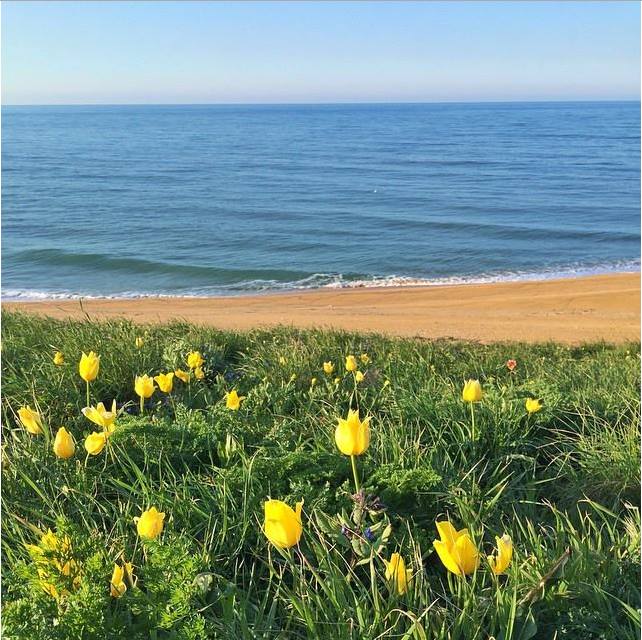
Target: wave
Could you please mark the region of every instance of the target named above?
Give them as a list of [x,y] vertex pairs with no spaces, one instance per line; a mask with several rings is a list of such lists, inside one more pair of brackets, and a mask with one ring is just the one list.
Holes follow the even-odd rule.
[[[640,272],[640,259],[594,264],[572,264],[531,271],[523,270],[492,272],[476,274],[429,277],[418,277],[398,275],[379,275],[363,276],[355,274],[325,273],[314,273],[298,279],[281,281],[276,279],[253,278],[231,283],[192,288],[184,291],[136,291],[124,290],[105,295],[88,292],[63,290],[53,291],[8,288],[2,290],[2,299],[7,300],[26,301],[80,299],[164,298],[207,297],[319,289],[341,289],[393,287],[442,286],[520,281],[530,281],[580,277],[621,272]],[[203,267],[203,269],[215,269],[212,267]]]

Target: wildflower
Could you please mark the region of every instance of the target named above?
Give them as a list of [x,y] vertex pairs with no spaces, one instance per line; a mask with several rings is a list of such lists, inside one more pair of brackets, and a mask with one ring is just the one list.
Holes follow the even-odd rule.
[[359,383],[363,381],[365,377],[364,373],[360,371],[357,371],[355,375],[355,379],[357,383]]
[[187,363],[190,369],[195,369],[201,367],[204,363],[204,359],[199,351],[190,352],[187,358]]
[[383,387],[384,388],[388,387],[390,384],[390,382],[387,378],[384,382]]
[[323,363],[323,370],[325,374],[330,375],[333,373],[335,368],[333,363],[331,362],[333,361],[328,361]]
[[341,378],[339,377],[335,377],[334,382],[335,385],[339,385],[341,381]]
[[110,594],[112,597],[119,598],[127,591],[127,586],[125,582],[126,577],[131,584],[133,584],[134,579],[132,563],[124,563],[121,565],[114,564],[114,568],[110,584]]
[[367,365],[371,360],[368,354],[366,353],[362,353],[360,356],[360,360],[362,363]]
[[39,413],[28,406],[22,407],[18,410],[18,416],[22,424],[29,433],[36,435],[42,433],[42,421]]
[[364,532],[364,536],[368,541],[373,542],[376,538],[370,527],[367,527]]
[[134,521],[137,525],[137,530],[140,537],[148,539],[155,539],[161,534],[164,523],[165,513],[159,512],[155,507],[151,507],[150,509],[143,512],[140,517],[134,518]]
[[264,527],[264,532],[269,541],[278,548],[283,549],[291,547],[299,543],[302,533],[301,511],[304,501],[297,502],[294,511],[290,506],[279,500],[270,499],[265,502],[264,507],[265,516]]
[[194,370],[194,375],[196,379],[200,380],[204,379],[205,375],[204,371],[203,371],[202,367],[196,367]]
[[99,402],[95,407],[85,407],[81,410],[84,416],[91,421],[101,427],[110,435],[114,429],[114,424],[117,416],[116,405],[116,401],[114,398],[110,412],[106,410],[103,403]]
[[488,556],[488,561],[492,570],[495,575],[499,575],[505,572],[511,561],[513,552],[513,545],[510,535],[504,534],[501,538],[497,536],[496,538],[497,548],[497,555],[492,555]]
[[143,337],[139,336],[138,335],[135,339],[135,345],[139,350],[144,345],[144,341]]
[[406,569],[404,559],[397,553],[393,553],[391,556],[390,561],[386,562],[386,570],[385,574],[386,580],[392,583],[396,588],[398,595],[403,595],[407,590],[411,578],[412,572],[410,569]]
[[144,398],[150,398],[153,394],[156,388],[154,384],[154,380],[150,376],[146,375],[135,377],[135,385],[134,385],[136,394],[140,396],[141,400]]
[[172,372],[165,374],[159,374],[153,378],[158,384],[160,391],[164,393],[171,393],[173,388],[173,379],[175,374]]
[[67,459],[73,456],[75,451],[75,445],[72,437],[65,427],[61,427],[56,434],[53,445],[53,451],[58,458]]
[[370,417],[366,418],[361,422],[358,411],[350,410],[346,419],[339,418],[335,433],[335,439],[338,449],[345,455],[361,455],[368,448],[370,440]]
[[294,372],[290,377],[289,382],[291,382],[295,381],[297,376],[296,375]]
[[468,403],[478,402],[482,400],[483,394],[482,387],[478,380],[469,379],[465,383],[462,393],[462,398],[464,402],[470,402]]
[[313,387],[315,386],[317,382],[317,378],[315,377],[314,377],[311,379],[310,386]]
[[82,379],[88,383],[94,381],[97,377],[99,372],[100,356],[95,354],[92,350],[90,353],[86,355],[83,351],[79,364],[79,373]]
[[189,380],[189,376],[190,376],[189,372],[186,372],[180,369],[178,369],[174,371],[174,375],[184,383],[187,383]]
[[356,371],[358,367],[357,361],[354,355],[347,355],[345,363],[345,367],[347,371],[352,372]]
[[471,573],[478,567],[479,557],[478,551],[471,539],[467,529],[457,531],[450,522],[446,521],[436,522],[436,524],[441,540],[434,540],[433,545],[445,567],[450,571],[456,575],[465,575]]
[[525,402],[525,407],[529,415],[538,412],[542,409],[543,405],[540,399],[528,398]]
[[517,366],[517,361],[514,359],[510,359],[506,361],[506,366],[510,372],[514,371]]
[[93,455],[97,455],[102,452],[102,451],[105,446],[108,436],[107,432],[103,431],[104,432],[92,432],[85,440],[84,446],[88,454]]
[[54,354],[53,361],[53,363],[58,366],[64,364],[64,356],[62,352],[58,351]]
[[238,396],[237,390],[233,390],[226,394],[226,406],[228,409],[236,411],[240,408],[241,401],[245,399],[245,396]]

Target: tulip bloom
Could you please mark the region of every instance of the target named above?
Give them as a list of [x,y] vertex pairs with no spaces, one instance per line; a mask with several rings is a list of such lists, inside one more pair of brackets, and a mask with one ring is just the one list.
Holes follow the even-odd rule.
[[53,445],[53,451],[58,458],[67,459],[73,456],[75,451],[75,447],[74,440],[65,427],[61,427],[56,434]]
[[478,380],[469,379],[465,383],[462,393],[462,398],[464,402],[472,403],[481,401],[483,397],[483,393],[481,385]]
[[172,372],[165,374],[160,374],[154,377],[154,379],[158,384],[160,391],[164,393],[171,393],[173,388],[173,379],[175,374]]
[[99,402],[95,407],[85,407],[81,410],[84,416],[95,424],[102,427],[108,434],[112,433],[115,427],[114,424],[117,416],[116,405],[116,400],[114,399],[112,403],[111,411],[106,410],[103,403]]
[[81,377],[86,383],[86,403],[88,407],[90,403],[89,383],[95,380],[99,373],[100,357],[91,350],[90,353],[86,355],[83,351],[79,364],[79,373]]
[[477,568],[479,561],[479,554],[466,528],[458,531],[447,521],[436,522],[436,524],[441,540],[434,540],[433,545],[445,567],[450,571],[456,575],[465,575],[471,573]]
[[88,454],[93,455],[97,455],[102,452],[105,446],[107,439],[107,433],[103,431],[104,432],[92,432],[85,440],[84,446]]
[[323,362],[323,369],[324,373],[328,375],[332,375],[333,373],[335,368],[333,363],[331,362],[333,361]]
[[178,369],[174,371],[174,375],[184,383],[188,383],[189,382],[190,374],[180,369]]
[[357,371],[355,375],[355,379],[357,383],[359,383],[363,381],[365,377],[364,373],[360,371]]
[[58,351],[54,354],[53,361],[53,363],[58,366],[64,364],[64,356],[62,352]]
[[529,415],[540,411],[543,406],[542,402],[539,399],[529,398],[525,402],[525,407]]
[[39,413],[28,406],[26,407],[21,407],[18,411],[18,416],[22,424],[29,433],[36,435],[42,433],[42,421]]
[[155,539],[161,534],[164,524],[165,513],[159,512],[155,507],[151,507],[150,509],[143,512],[140,517],[134,518],[139,536],[146,539]]
[[144,400],[152,396],[156,388],[154,384],[154,380],[146,374],[142,376],[136,376],[135,381],[135,392],[140,398],[140,413],[143,414],[144,410]]
[[505,572],[511,561],[513,552],[513,545],[510,535],[505,534],[501,538],[496,536],[497,550],[497,555],[488,556],[488,561],[492,570],[495,575],[499,575]]
[[368,354],[367,353],[363,353],[360,355],[360,359],[362,363],[367,365],[370,361],[371,360]]
[[354,355],[347,355],[345,363],[345,367],[347,371],[352,372],[356,371],[358,367],[357,361]]
[[390,561],[386,562],[386,569],[385,576],[387,581],[392,583],[396,589],[398,595],[402,595],[407,591],[408,585],[411,579],[412,573],[411,569],[406,569],[404,561],[400,554],[394,552],[391,556]]
[[135,339],[135,346],[140,349],[144,344],[144,340],[142,337],[138,336]]
[[349,410],[347,419],[339,418],[335,433],[335,441],[340,451],[345,455],[355,456],[360,455],[368,448],[370,440],[370,417],[366,418],[361,422],[358,411]]
[[226,406],[228,409],[236,411],[240,408],[241,401],[245,399],[245,396],[238,396],[236,389],[226,394]]
[[201,367],[204,363],[204,359],[199,351],[190,352],[187,358],[187,363],[190,369],[195,369]]
[[110,584],[110,595],[115,598],[121,597],[127,590],[127,586],[125,581],[125,577],[132,585],[134,580],[133,571],[133,567],[132,563],[123,563],[122,567],[114,563],[114,568]]
[[194,370],[194,375],[196,379],[200,380],[204,379],[205,375],[204,371],[203,371],[202,367],[196,367]]
[[264,525],[264,532],[269,541],[278,548],[283,549],[289,548],[299,543],[302,533],[301,511],[302,509],[303,501],[296,503],[295,511],[288,505],[281,501],[269,499],[264,505],[265,518]]
[[514,359],[508,359],[506,363],[508,370],[512,372],[517,366],[517,361]]
[[310,386],[313,387],[315,386],[317,382],[317,378],[315,377],[314,376],[311,380]]

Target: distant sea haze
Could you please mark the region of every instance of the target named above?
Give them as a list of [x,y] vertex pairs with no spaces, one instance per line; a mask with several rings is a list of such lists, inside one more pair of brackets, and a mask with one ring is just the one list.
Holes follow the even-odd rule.
[[383,105],[2,107],[2,292],[7,299],[89,296],[214,295],[303,288],[497,281],[640,270],[640,102],[580,102],[570,103],[389,104]]

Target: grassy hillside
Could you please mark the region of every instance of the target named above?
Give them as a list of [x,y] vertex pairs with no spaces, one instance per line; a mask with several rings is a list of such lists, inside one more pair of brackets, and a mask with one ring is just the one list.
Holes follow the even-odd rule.
[[[282,330],[235,334],[179,324],[141,328],[126,322],[58,322],[5,312],[2,323],[3,443],[2,472],[2,523],[3,629],[5,638],[353,638],[499,638],[636,638],[640,630],[639,346],[482,345],[450,342],[421,342],[352,334]],[[100,454],[87,456],[84,439],[99,428],[82,414],[87,389],[77,370],[81,351],[100,354],[100,372],[89,388],[91,404],[118,402],[115,429]],[[433,548],[437,520],[467,529],[480,553],[478,570],[464,577],[449,573]],[[280,550],[263,535],[263,508],[268,496],[292,505],[304,499],[300,543]],[[350,457],[339,453],[334,429],[351,408],[372,419],[370,447],[354,460],[363,489],[356,495]],[[140,414],[134,376],[187,369],[186,356],[197,349],[204,356],[203,380],[175,381],[171,396],[156,390]],[[153,541],[140,537],[134,519],[152,506],[165,513],[163,532]],[[511,536],[515,553],[504,575],[495,576],[487,560],[503,533]],[[397,551],[411,572],[407,588],[399,589],[386,576],[386,563]],[[26,404],[41,413],[44,432],[33,436],[21,426],[17,411]],[[76,441],[74,456],[61,460],[53,452],[54,435],[63,425]],[[485,397],[472,408],[462,401],[462,387],[467,378],[480,379]],[[126,592],[109,595],[114,564],[132,563],[133,578],[125,574]],[[343,363],[353,353],[365,378],[358,384]],[[227,408],[225,394],[235,389],[243,397],[238,410]],[[528,416],[525,400],[541,397],[544,409]],[[64,353],[64,365],[53,364],[55,351]],[[322,371],[326,360],[336,365],[332,375]],[[512,373],[505,364],[511,358],[518,362]]]

